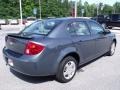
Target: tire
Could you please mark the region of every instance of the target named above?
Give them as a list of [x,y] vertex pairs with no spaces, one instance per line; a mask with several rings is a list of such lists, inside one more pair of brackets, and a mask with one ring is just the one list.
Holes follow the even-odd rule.
[[1,29],[1,24],[0,26],[0,31]]
[[[56,78],[59,82],[63,83],[67,83],[67,82],[71,81],[76,73],[77,67],[77,63],[76,59],[71,56],[66,56],[68,57],[65,57],[61,63],[60,63],[57,74],[56,73]],[[71,71],[70,72],[70,70],[71,70]]]
[[113,42],[110,47],[110,49],[107,55],[110,56],[114,55],[116,46],[116,44],[117,43]]
[[112,29],[112,26],[108,26],[108,29]]

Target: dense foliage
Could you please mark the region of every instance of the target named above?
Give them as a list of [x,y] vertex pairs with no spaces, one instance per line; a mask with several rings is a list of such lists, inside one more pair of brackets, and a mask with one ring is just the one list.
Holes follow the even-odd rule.
[[[49,17],[62,17],[71,16],[72,7],[74,2],[73,2],[69,0],[40,0],[41,2],[42,14],[42,18]],[[112,6],[106,4],[100,3],[96,5],[97,4],[91,4],[91,5],[87,2],[84,3],[84,5],[82,5],[81,0],[79,0],[78,5],[78,16],[83,16],[90,17],[98,15],[96,14],[105,14],[116,13],[120,13],[120,2],[114,2],[116,3]],[[19,0],[0,0],[0,18],[20,18],[19,5]],[[22,0],[22,6],[23,14],[23,18],[25,18],[29,16],[36,16],[38,19],[40,15],[39,13],[40,9],[39,11],[39,0]],[[37,8],[37,15],[34,15],[33,13],[33,9],[36,8]],[[84,9],[84,13],[83,14],[81,13],[82,9]],[[98,9],[98,13],[97,12]]]

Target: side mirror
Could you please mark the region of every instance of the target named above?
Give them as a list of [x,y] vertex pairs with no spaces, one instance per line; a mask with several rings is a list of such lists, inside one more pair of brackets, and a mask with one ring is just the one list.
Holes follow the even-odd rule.
[[106,29],[103,34],[107,34],[111,33],[111,31]]
[[109,30],[105,30],[104,32],[99,32],[99,34],[105,35],[111,33]]
[[111,31],[110,30],[106,30],[107,33],[111,33]]

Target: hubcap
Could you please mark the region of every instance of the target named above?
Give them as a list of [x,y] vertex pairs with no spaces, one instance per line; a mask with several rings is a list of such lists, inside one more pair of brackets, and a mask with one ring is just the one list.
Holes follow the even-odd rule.
[[65,79],[69,79],[73,77],[75,73],[76,69],[76,65],[74,61],[70,61],[64,66],[63,73]]
[[111,46],[111,54],[113,55],[115,51],[115,44],[114,42]]

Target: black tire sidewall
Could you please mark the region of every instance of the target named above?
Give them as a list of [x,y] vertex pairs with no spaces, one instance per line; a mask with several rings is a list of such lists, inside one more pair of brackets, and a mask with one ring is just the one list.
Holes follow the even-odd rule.
[[[114,41],[111,45],[111,49],[113,44],[115,45],[115,49],[116,48],[115,42]],[[114,56],[115,50],[114,51],[112,54],[111,50],[110,48],[111,57],[113,54]]]
[[108,29],[112,29],[112,26],[108,26]]
[[[110,56],[114,55],[115,51],[114,52],[113,54],[111,51],[112,45],[116,43],[114,42],[113,41],[110,47],[110,49],[108,53],[108,56]],[[116,49],[116,44],[115,47]]]

